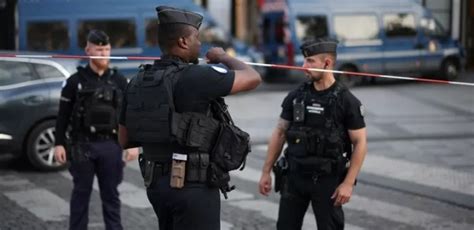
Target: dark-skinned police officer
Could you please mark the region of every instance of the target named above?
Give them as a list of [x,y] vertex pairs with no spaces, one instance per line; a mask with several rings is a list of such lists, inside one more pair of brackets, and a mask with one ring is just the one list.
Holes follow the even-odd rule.
[[148,197],[158,218],[160,230],[220,230],[220,197],[218,187],[209,185],[210,160],[209,147],[213,145],[216,125],[215,120],[209,118],[213,113],[210,109],[211,102],[224,96],[254,89],[260,84],[261,79],[258,73],[248,65],[226,54],[222,48],[212,48],[205,54],[210,64],[224,64],[228,69],[210,65],[197,65],[200,52],[199,29],[203,18],[200,14],[180,9],[163,6],[156,7],[158,18],[158,39],[162,55],[161,60],[146,66],[129,82],[120,121],[119,136],[121,144],[126,148],[130,146],[142,146],[144,157],[141,162]]
[[[86,67],[78,67],[77,72],[65,81],[61,94],[60,105],[56,127],[55,138],[56,146],[54,151],[57,161],[63,163],[67,161],[71,162],[69,170],[73,178],[73,190],[70,203],[70,216],[69,229],[87,229],[88,221],[88,208],[93,185],[94,176],[97,175],[106,229],[123,229],[121,222],[119,193],[117,189],[122,180],[124,163],[122,159],[122,149],[118,143],[117,137],[118,127],[118,116],[122,98],[127,82],[124,76],[115,70],[109,68],[109,59],[91,59]],[[88,35],[85,51],[88,56],[110,56],[111,47],[108,35],[99,30],[91,30]],[[67,139],[66,130],[71,128]],[[134,150],[131,154],[138,154],[138,150]]]
[[359,100],[334,78],[333,73],[324,71],[333,69],[336,61],[336,53],[337,41],[323,38],[306,41],[301,47],[302,52],[305,57],[303,67],[321,69],[322,71],[306,71],[309,81],[287,95],[282,104],[282,110],[279,121],[271,136],[259,185],[260,194],[268,195],[271,190],[271,171],[286,141],[288,146],[285,152],[284,158],[280,158],[274,168],[275,172],[276,189],[281,192],[277,229],[281,230],[286,229],[290,230],[301,229],[304,216],[311,201],[317,224],[318,230],[344,229],[344,217],[342,205],[349,202],[356,179],[366,154],[366,131],[363,113],[363,108]]

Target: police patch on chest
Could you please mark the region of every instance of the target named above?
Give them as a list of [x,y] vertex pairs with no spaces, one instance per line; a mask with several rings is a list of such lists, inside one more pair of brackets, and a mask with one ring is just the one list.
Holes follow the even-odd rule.
[[324,113],[324,106],[323,108],[320,104],[314,103],[311,105],[306,106],[306,108],[308,112],[309,113],[320,114]]
[[226,74],[228,71],[224,68],[215,66],[211,66],[213,70],[214,70],[219,73],[224,74]]

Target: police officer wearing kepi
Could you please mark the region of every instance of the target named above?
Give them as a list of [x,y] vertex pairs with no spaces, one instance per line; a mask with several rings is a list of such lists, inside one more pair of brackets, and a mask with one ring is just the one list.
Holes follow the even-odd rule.
[[[91,59],[86,67],[78,67],[77,72],[65,81],[61,94],[59,111],[56,126],[55,139],[56,145],[54,150],[57,161],[63,163],[70,162],[69,170],[73,178],[73,189],[70,204],[70,229],[87,229],[88,221],[88,208],[93,185],[94,176],[97,175],[106,229],[123,229],[121,222],[119,193],[117,189],[122,180],[124,163],[122,159],[122,149],[118,143],[117,137],[118,127],[118,116],[123,93],[127,84],[125,77],[116,70],[109,68],[109,58],[103,59]],[[89,56],[110,56],[111,47],[108,35],[101,30],[93,30],[88,33],[85,51]],[[128,157],[133,158],[133,154],[138,155],[138,150],[134,149]]]
[[218,136],[219,125],[214,118],[214,110],[210,109],[215,100],[228,95],[250,90],[256,88],[261,82],[260,76],[253,68],[230,56],[221,48],[212,48],[205,54],[210,64],[222,63],[226,68],[210,65],[197,65],[200,52],[199,30],[203,17],[199,14],[181,9],[164,6],[156,7],[158,18],[158,41],[162,54],[161,58],[152,65],[143,66],[137,75],[130,82],[124,99],[123,112],[120,119],[119,138],[122,145],[126,148],[132,146],[142,146],[144,159],[139,160],[147,189],[147,194],[157,216],[160,230],[220,230],[220,198],[218,185],[210,183],[221,174],[214,174],[215,156],[210,155],[213,145],[220,140]]
[[[259,184],[259,190],[261,194],[268,195],[271,190],[272,180],[270,175],[273,166],[277,183],[276,189],[281,192],[277,229],[301,229],[304,216],[311,201],[317,224],[318,230],[339,229],[344,229],[344,217],[342,206],[350,200],[356,179],[366,154],[366,132],[363,108],[360,101],[346,88],[334,79],[333,73],[323,71],[333,69],[336,61],[336,55],[337,41],[326,38],[307,40],[300,48],[305,58],[303,67],[321,69],[322,71],[306,71],[309,81],[287,95],[282,104],[282,110],[279,121],[271,136]],[[274,167],[286,140],[288,146],[285,151],[284,158],[280,158]]]

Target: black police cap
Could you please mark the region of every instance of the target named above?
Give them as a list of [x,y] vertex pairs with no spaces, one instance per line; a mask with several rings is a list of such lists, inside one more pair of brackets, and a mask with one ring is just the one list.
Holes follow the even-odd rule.
[[338,41],[334,39],[324,38],[318,38],[316,39],[309,39],[304,41],[304,42],[300,47],[301,50],[305,58],[306,57],[311,56],[323,53],[336,53],[336,52]]
[[195,27],[197,30],[200,27],[203,19],[203,16],[197,13],[181,9],[165,6],[158,6],[156,9],[158,17],[158,24],[160,25],[171,24],[186,24]]
[[91,30],[88,35],[87,37],[87,41],[96,45],[103,46],[110,44],[109,37],[104,31],[100,30]]

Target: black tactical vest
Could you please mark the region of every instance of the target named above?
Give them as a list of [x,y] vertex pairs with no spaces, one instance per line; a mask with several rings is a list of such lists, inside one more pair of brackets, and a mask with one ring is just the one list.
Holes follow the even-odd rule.
[[341,99],[340,95],[347,89],[336,82],[335,88],[326,94],[322,95],[311,93],[311,87],[314,86],[310,83],[304,83],[298,90],[298,92],[293,102],[293,120],[286,134],[288,146],[287,151],[290,156],[299,157],[308,157],[339,158],[341,154],[346,153],[345,157],[350,158],[351,150],[351,145],[347,130],[344,126]]
[[181,62],[173,61],[172,64],[165,66],[161,65],[147,65],[143,66],[137,76],[130,83],[127,92],[126,124],[129,141],[139,143],[159,143],[163,144],[175,142],[182,146],[194,148],[202,152],[209,152],[212,144],[218,131],[219,123],[216,119],[212,118],[212,114],[206,114],[191,112],[178,113],[175,109],[173,95],[174,87],[179,78],[180,74],[186,69],[188,65]]
[[76,102],[73,109],[72,124],[73,133],[77,138],[92,137],[95,135],[110,136],[117,134],[118,120],[118,112],[122,102],[122,93],[117,84],[110,79],[115,76],[116,70],[111,70],[108,76],[101,76],[107,78],[105,82],[99,81],[90,81],[86,76],[85,69],[82,67],[78,67],[79,79],[78,87],[76,95]]

